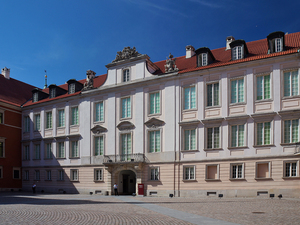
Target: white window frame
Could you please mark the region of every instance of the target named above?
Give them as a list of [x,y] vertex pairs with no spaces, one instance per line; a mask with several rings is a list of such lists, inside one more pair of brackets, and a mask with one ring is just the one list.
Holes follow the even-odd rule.
[[[57,127],[60,128],[64,128],[65,126],[65,117],[66,119],[65,113],[65,109],[63,108],[59,109],[57,111]],[[61,116],[61,112],[63,112],[63,115],[61,119]],[[62,123],[62,124],[59,123],[63,122]]]
[[[239,77],[231,79],[230,80],[230,95],[229,99],[230,101],[230,105],[237,104],[241,104],[246,103],[246,83],[245,76],[241,77]],[[233,81],[237,81],[236,85],[235,89],[236,87],[236,98],[234,103],[232,100],[232,85],[233,87],[232,83]],[[239,97],[239,80],[243,80],[243,100],[240,100]]]
[[[99,102],[95,102],[94,105],[95,110],[94,111],[94,122],[104,122],[105,110],[105,108],[104,101],[97,101]],[[100,106],[99,113],[99,119],[97,119],[98,115],[97,117],[97,105],[99,105]],[[102,107],[102,112],[104,113],[101,113],[101,107]],[[101,105],[102,103],[102,106]]]
[[[148,151],[149,153],[153,153],[162,152],[162,129],[149,129],[148,132]],[[161,132],[159,134],[160,138],[159,136],[160,140],[159,138],[160,144],[159,142],[160,147],[159,145],[159,149],[158,151],[151,151],[151,140],[150,138],[151,132],[157,132],[157,131]],[[155,147],[156,145],[156,136],[153,137],[155,137],[155,141],[154,145]],[[156,149],[154,146],[155,149],[156,150]]]
[[[272,89],[272,74],[270,73],[266,73],[262,74],[256,75],[255,82],[255,101],[257,102],[261,101],[270,100],[272,99],[272,94],[273,90]],[[268,76],[270,77],[270,94],[269,92],[270,97],[268,99],[265,95],[265,77]],[[258,80],[261,76],[262,78],[262,91],[261,89],[262,94],[262,98],[260,99],[258,99]]]
[[131,77],[130,70],[129,68],[124,68],[122,71],[122,83],[127,82],[129,82]]
[[70,83],[68,88],[69,94],[74,94],[76,91],[76,84],[75,83],[71,83],[71,85]]
[[[206,140],[205,139],[206,146],[206,150],[221,149],[222,147],[222,126],[220,125],[213,125],[215,126],[211,125],[213,126],[208,126],[205,128]],[[215,146],[215,128],[218,128],[219,130],[219,146]],[[209,147],[209,142],[208,137],[209,139],[208,130],[208,129],[212,129],[213,133],[212,131],[212,140],[211,147]]]
[[[105,135],[95,135],[94,138],[94,143],[93,141],[94,147],[94,156],[98,156],[106,154],[105,153]],[[100,146],[99,150],[99,154],[96,154],[96,139],[98,139],[99,137],[99,148]],[[103,140],[103,151],[101,154],[101,148],[100,143],[101,143],[100,139],[102,138]]]
[[[58,141],[56,147],[57,147],[56,158],[59,159],[64,159],[66,158],[66,154],[65,141]],[[63,156],[60,154],[59,153],[61,152],[61,148],[60,150],[62,143],[63,145]]]
[[202,65],[203,66],[209,65],[208,64],[208,55],[209,54],[205,53],[200,54],[202,55],[201,59],[202,57],[202,63],[201,61]]
[[[246,130],[247,128],[246,123],[238,123],[236,124],[230,124],[229,128],[230,130],[229,135],[230,139],[229,144],[230,142],[230,147],[233,148],[239,148],[248,146],[246,144]],[[236,140],[237,142],[235,146],[234,147],[232,141],[233,135],[233,131],[232,129],[235,125],[237,128],[237,136]],[[243,126],[244,131],[243,132],[243,145],[239,145],[240,140],[239,139],[239,134],[240,126]]]
[[[244,163],[231,163],[230,166],[230,179],[234,180],[245,179],[245,174],[244,176],[245,171],[245,167]],[[239,177],[239,169],[240,165],[242,169],[241,173],[241,177]],[[235,169],[235,175],[236,175],[234,178],[233,174],[234,170]],[[234,168],[235,166],[236,168]]]
[[[271,162],[269,161],[265,161],[263,162],[256,162],[256,168],[255,179],[270,179],[272,177],[271,174]],[[259,177],[258,175],[259,171],[258,166],[262,164],[267,164],[268,166],[268,177]]]
[[[216,82],[212,82],[206,83],[206,108],[218,106],[220,106],[220,82],[218,81]],[[211,98],[212,105],[209,106],[208,104],[209,100],[208,97],[209,99],[208,92],[208,86],[211,85],[212,85],[212,100]],[[218,94],[217,98],[218,104],[215,103],[215,84],[218,84]]]
[[[133,145],[133,137],[132,132],[125,132],[123,133],[124,132],[120,133],[120,155],[122,155],[123,162],[124,161],[130,161],[132,153]],[[122,148],[123,144],[123,138],[122,140],[123,135],[130,135],[131,139],[131,144],[130,149],[127,149],[127,154],[123,154]],[[126,139],[126,143],[128,143],[127,140],[129,139]]]
[[70,180],[73,181],[79,181],[79,170],[77,169],[70,169]]
[[[299,69],[293,69],[289,70],[283,71],[282,79],[283,83],[283,96],[284,98],[291,97],[299,96],[299,90],[300,92],[299,84],[300,86],[299,77]],[[297,93],[293,93],[293,84],[294,86],[293,79],[293,72],[297,72],[297,84],[295,86],[297,89]],[[285,85],[285,74],[286,74],[289,73],[289,92],[290,93],[286,94]]]
[[[48,111],[46,112],[45,113],[45,129],[52,129],[53,127],[53,118],[52,111]],[[50,121],[47,120],[50,119]]]
[[[123,119],[128,119],[132,118],[132,97],[130,96],[125,96],[121,98],[120,101],[120,118]],[[123,100],[126,99],[126,112],[124,116],[123,115]],[[128,111],[128,98],[130,101],[130,115],[127,114],[129,114]]]
[[238,45],[240,46],[236,46],[232,49],[233,53],[232,56],[232,60],[236,60],[245,58],[244,57],[244,53],[243,55],[244,48],[243,45]]
[[[70,112],[70,125],[73,126],[78,126],[79,124],[80,119],[79,110],[79,106],[72,106]],[[74,118],[73,115],[73,110],[76,109],[77,109],[77,113],[76,114],[77,118]]]
[[95,168],[94,171],[94,182],[104,181],[104,172],[103,168]]
[[[198,149],[198,128],[193,126],[191,127],[183,127],[182,130],[182,151],[197,151]],[[195,147],[196,148],[192,149],[192,142],[191,144],[192,140],[191,131],[195,131]],[[189,137],[187,141],[185,138],[185,132],[188,131],[189,131]],[[184,148],[186,147],[186,141],[190,142],[188,144],[188,149]]]
[[38,92],[34,92],[36,93],[33,93],[33,102],[38,102],[39,99],[38,98],[39,95]]
[[[300,138],[300,119],[298,118],[292,118],[288,119],[282,120],[282,143],[286,144],[290,144],[299,142]],[[293,141],[293,121],[297,121],[298,122],[298,126],[297,127],[298,131],[297,140],[295,141]],[[285,135],[286,137],[285,128],[285,123],[286,121],[290,121],[289,133],[290,133],[289,137],[289,141],[287,142],[285,142]]]
[[41,114],[40,113],[36,113],[35,115],[34,113],[34,131],[40,131],[41,129]]
[[[17,180],[21,179],[21,168],[17,167],[13,167],[13,179],[17,179]],[[18,177],[15,177],[15,171],[18,171]]]
[[[183,180],[186,181],[192,180],[192,181],[196,180],[196,166],[194,165],[186,166],[188,165],[184,166],[183,167]],[[191,174],[191,170],[189,169],[193,169],[194,174],[192,175],[195,177],[190,176],[193,174]],[[189,170],[188,173],[189,174],[185,173],[188,172],[185,170]],[[185,175],[189,175],[187,176]]]
[[[80,158],[80,144],[79,140],[70,140],[69,143],[69,151],[70,149],[69,154],[70,152],[69,158]],[[77,146],[77,153],[78,154],[74,155],[74,150],[73,146],[74,148],[73,144],[76,143],[78,144],[76,144]]]
[[50,89],[49,97],[51,98],[55,98],[57,93],[56,87]]
[[[162,104],[162,100],[161,91],[152,91],[154,92],[149,92],[148,95],[149,102],[148,107],[148,115],[161,115]],[[151,113],[151,95],[153,94],[155,95],[154,104],[154,113]],[[159,107],[157,110],[156,103],[156,97],[155,93],[156,95],[158,92],[159,98]]]
[[[283,164],[283,177],[286,178],[294,178],[299,177],[299,160],[291,160],[287,161],[284,161]],[[292,168],[293,170],[292,166],[293,164],[296,165],[295,172],[294,176],[292,173]],[[287,175],[287,164],[291,164],[289,166],[289,175]]]
[[[281,52],[283,48],[282,47],[282,39],[280,38],[275,38],[274,41],[274,48],[275,52]],[[278,45],[279,43],[279,47]]]
[[[218,164],[206,164],[205,177],[206,180],[219,180],[220,178],[220,165]],[[213,179],[208,177],[209,167],[216,167],[217,171],[217,178],[215,178]]]
[[[255,141],[255,146],[264,146],[273,145],[273,132],[274,124],[273,120],[270,120],[266,119],[264,120],[259,120],[255,121],[255,137],[254,135]],[[270,144],[267,144],[266,142],[265,135],[264,130],[265,132],[265,123],[270,123]],[[259,124],[262,123],[263,125],[263,134],[262,138],[263,142],[262,144],[258,144],[258,124]]]
[[149,180],[152,181],[160,181],[160,167],[155,166],[153,167],[149,167]]
[[[182,89],[183,95],[182,93],[183,99],[182,98],[183,105],[183,111],[196,110],[197,110],[197,89],[196,84],[193,84],[189,85],[182,87]],[[192,97],[192,93],[191,89],[194,88],[195,90],[195,106],[193,107]],[[187,105],[188,105],[186,108],[186,104],[185,91],[186,89],[190,89],[189,94],[188,100]]]

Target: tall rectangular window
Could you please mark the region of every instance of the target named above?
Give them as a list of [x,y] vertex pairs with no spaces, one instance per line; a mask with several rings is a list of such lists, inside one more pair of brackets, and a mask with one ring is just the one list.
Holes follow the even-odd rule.
[[257,127],[256,134],[256,144],[259,145],[270,145],[271,143],[271,122],[264,122],[260,123],[257,123],[256,126]]
[[69,83],[69,94],[71,94],[75,93],[75,83],[71,83],[70,85]]
[[154,93],[150,93],[150,114],[159,114],[160,112],[160,92],[156,92]]
[[46,180],[51,181],[52,179],[52,174],[51,170],[46,170]]
[[29,116],[25,116],[24,119],[24,132],[29,132],[30,130],[30,117]]
[[233,51],[232,55],[232,59],[235,60],[244,58],[243,57],[243,53],[242,55],[243,51],[242,46],[237,46],[233,48],[232,51]]
[[282,45],[281,38],[276,38],[275,41],[275,52],[281,52],[282,50]]
[[270,79],[270,75],[267,75],[263,76],[257,76],[257,100],[268,99],[270,99],[271,95]]
[[196,91],[195,86],[190,86],[192,87],[188,87],[184,88],[184,107],[185,111],[187,109],[195,109],[196,107]]
[[95,122],[96,122],[104,121],[104,105],[103,101],[101,102],[99,102],[95,104]]
[[23,159],[26,160],[30,160],[30,150],[29,145],[25,145],[24,148]]
[[124,71],[123,69],[123,82],[128,82],[130,79],[130,75],[129,71],[130,73],[129,69],[125,69]]
[[154,181],[158,181],[159,179],[159,168],[157,167],[153,167],[155,168],[150,168],[150,180]]
[[35,180],[39,181],[40,179],[40,171],[39,170],[35,170]]
[[187,180],[195,180],[195,166],[185,166],[184,169],[184,179]]
[[196,129],[185,129],[184,132],[184,150],[196,150]]
[[160,130],[156,130],[158,131],[150,131],[149,134],[149,152],[160,152],[161,147],[161,143]]
[[45,159],[52,159],[52,143],[46,143],[45,148]]
[[231,179],[239,179],[243,178],[243,164],[231,164]]
[[95,169],[94,172],[94,181],[103,181],[103,169]]
[[65,158],[65,151],[64,142],[58,142],[57,145],[57,158]]
[[213,84],[208,84],[207,87],[207,106],[215,106],[219,105],[219,83],[215,83]]
[[36,144],[34,147],[34,159],[38,160],[39,158],[40,160],[40,144]]
[[79,145],[78,141],[71,141],[71,147],[70,145],[71,149],[71,153],[70,157],[75,158],[79,157]]
[[284,123],[284,143],[295,143],[299,141],[299,119],[295,119],[293,120],[285,120]]
[[5,156],[4,151],[4,141],[0,140],[0,158],[3,158]]
[[235,125],[231,126],[231,147],[238,147],[245,146],[245,142],[244,138],[245,134],[245,128],[244,130],[245,125],[244,124],[242,125]]
[[209,149],[220,148],[220,127],[210,127],[212,128],[207,128],[207,148]]
[[202,56],[202,66],[206,66],[208,63],[207,57],[207,53],[203,53]]
[[62,110],[58,110],[58,127],[65,127],[65,113],[64,109],[60,109]]
[[132,146],[131,133],[126,133],[128,134],[122,134],[121,137],[121,150],[122,160],[130,160],[131,158]]
[[24,180],[29,180],[29,170],[25,170],[24,173]]
[[52,112],[46,112],[46,129],[51,129],[52,127]]
[[64,179],[64,170],[58,170],[58,181],[63,181]]
[[39,131],[40,129],[40,114],[35,114],[34,119],[34,129],[35,131]]
[[293,71],[285,72],[284,75],[284,96],[292,96],[299,95],[299,86],[298,81],[299,83],[298,71],[296,70],[297,71]]
[[78,125],[79,123],[78,108],[79,107],[72,107],[71,112],[71,125]]
[[13,179],[21,179],[21,169],[19,168],[13,168]]
[[122,110],[121,114],[122,112],[122,118],[130,118],[131,116],[131,101],[130,97],[126,97],[128,98],[122,98],[121,100],[122,104],[121,106]]
[[70,176],[71,174],[70,179],[72,181],[79,181],[79,171],[76,169],[71,169],[70,172]]
[[104,136],[97,136],[95,137],[94,138],[95,143],[94,147],[95,146],[94,152],[95,156],[100,155],[104,155]]
[[244,79],[239,79],[237,80],[232,80],[231,83],[231,103],[237,103],[244,102]]
[[0,112],[0,124],[3,124],[4,122],[4,113],[2,112]]
[[298,172],[297,171],[297,162],[285,162],[285,177],[296,177]]

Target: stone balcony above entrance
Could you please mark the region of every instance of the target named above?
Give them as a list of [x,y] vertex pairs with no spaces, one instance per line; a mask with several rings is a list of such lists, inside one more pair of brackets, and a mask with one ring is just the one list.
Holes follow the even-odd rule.
[[106,165],[116,164],[129,163],[142,163],[146,162],[146,158],[144,154],[140,153],[136,153],[134,154],[116,155],[105,155],[103,160],[103,164]]

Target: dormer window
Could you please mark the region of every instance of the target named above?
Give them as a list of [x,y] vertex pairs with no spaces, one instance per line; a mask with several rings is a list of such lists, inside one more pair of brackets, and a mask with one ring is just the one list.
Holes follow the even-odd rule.
[[284,33],[280,31],[279,31],[271,33],[267,36],[268,46],[268,54],[273,53],[284,51],[285,47],[284,38]]
[[276,38],[275,41],[275,52],[281,52],[282,50],[282,46],[281,39],[280,38]]
[[75,93],[75,83],[71,83],[69,86],[69,94],[71,94]]
[[50,91],[50,98],[55,98],[56,96],[56,88],[51,88]]
[[123,72],[123,82],[128,82],[130,80],[130,76],[129,69],[124,69]]
[[33,92],[33,102],[37,102],[38,100],[38,96],[39,98],[38,93],[39,92],[35,92],[34,94]]
[[197,63],[199,67],[204,66],[206,66],[213,62],[215,59],[209,48],[205,47],[203,47],[198,49],[194,52],[197,54],[197,58],[198,62]]
[[235,60],[244,59],[248,53],[248,51],[246,43],[244,40],[234,40],[229,44],[231,49],[231,56],[232,60]]
[[242,52],[243,50],[242,46],[237,46],[233,48],[232,51],[233,51],[232,56],[232,60],[242,59],[242,54],[243,56]]
[[83,86],[83,84],[79,82],[74,79],[69,79],[71,80],[67,81],[68,85],[68,92],[69,94],[73,94],[77,92],[82,90]]
[[49,97],[49,94],[46,93],[42,91],[37,88],[36,88],[32,90],[32,102],[37,102],[41,100]]
[[202,55],[201,53],[202,59],[202,66],[206,66],[208,62],[207,61],[207,53],[203,53]]

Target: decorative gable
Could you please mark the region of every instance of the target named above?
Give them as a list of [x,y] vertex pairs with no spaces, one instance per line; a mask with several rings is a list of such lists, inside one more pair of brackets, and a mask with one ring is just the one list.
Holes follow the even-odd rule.
[[148,128],[153,128],[162,126],[166,123],[165,122],[156,118],[151,118],[151,119],[144,123]]
[[105,132],[107,132],[107,129],[105,127],[98,125],[94,126],[91,130],[94,134],[99,134]]
[[124,121],[120,123],[117,125],[117,128],[120,130],[130,130],[135,128],[134,124],[132,124],[132,123],[128,121]]

